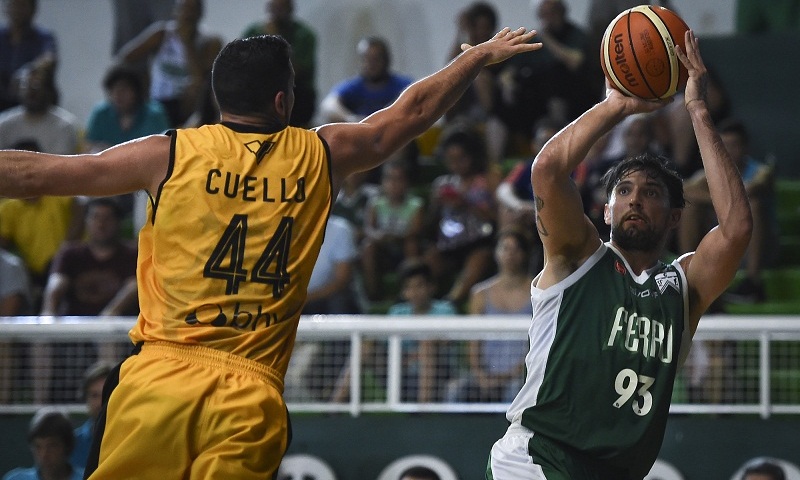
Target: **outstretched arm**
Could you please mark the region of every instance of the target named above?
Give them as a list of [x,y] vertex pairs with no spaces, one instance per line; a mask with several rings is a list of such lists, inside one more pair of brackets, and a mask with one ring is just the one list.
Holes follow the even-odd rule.
[[577,269],[580,264],[600,246],[600,238],[596,229],[585,215],[579,192],[570,175],[579,164],[584,161],[593,145],[617,124],[630,114],[653,111],[661,107],[666,101],[648,101],[626,96],[615,89],[609,89],[606,99],[594,106],[558,133],[547,142],[535,159],[531,173],[531,181],[535,194],[536,224],[548,260],[538,286],[545,288],[561,280]]
[[25,198],[45,195],[68,196],[105,196],[122,194],[144,189],[152,194],[156,192],[161,181],[166,177],[170,155],[170,137],[163,135],[152,135],[113,147],[96,154],[72,155],[58,155],[16,150],[0,150],[0,197]]
[[718,226],[713,229],[702,239],[695,252],[684,257],[681,261],[687,276],[690,292],[690,304],[691,330],[695,331],[700,317],[714,300],[727,288],[738,268],[750,240],[752,229],[752,218],[748,199],[740,174],[725,148],[715,128],[708,109],[706,95],[707,71],[699,52],[698,42],[692,31],[687,31],[686,36],[686,53],[678,49],[679,57],[689,71],[689,78],[685,93],[685,106],[689,113],[700,150],[711,199],[718,221]]
[[373,114],[356,124],[345,123],[324,125],[318,128],[319,135],[327,141],[331,151],[335,187],[339,186],[342,179],[354,172],[367,170],[378,165],[394,152],[424,132],[456,102],[484,66],[500,62],[516,54],[541,48],[541,43],[529,43],[535,33],[521,28],[513,31],[505,28],[488,41],[475,46],[462,46],[466,50],[440,71],[416,82],[406,89],[392,105]]

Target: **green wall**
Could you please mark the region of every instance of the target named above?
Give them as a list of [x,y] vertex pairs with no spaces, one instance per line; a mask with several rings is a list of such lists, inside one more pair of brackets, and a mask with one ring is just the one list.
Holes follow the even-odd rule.
[[717,72],[731,99],[732,114],[746,123],[751,135],[751,151],[758,159],[765,159],[768,154],[775,155],[777,174],[784,178],[800,178],[800,92],[797,87],[800,76],[800,33],[763,35],[738,35],[700,39],[700,50],[708,67]]
[[[503,434],[506,424],[502,415],[476,414],[365,414],[356,418],[340,414],[294,414],[292,418],[294,437],[289,453],[309,453],[325,461],[338,474],[338,480],[373,480],[391,462],[405,455],[426,454],[439,457],[455,469],[461,480],[481,479],[491,445]],[[748,459],[759,456],[772,456],[786,460],[800,466],[800,416],[778,416],[767,420],[738,416],[716,417],[673,415],[670,419],[660,459],[670,463],[680,471],[686,480],[727,480]],[[24,440],[29,416],[0,416],[0,474],[18,465],[30,465],[32,461]]]

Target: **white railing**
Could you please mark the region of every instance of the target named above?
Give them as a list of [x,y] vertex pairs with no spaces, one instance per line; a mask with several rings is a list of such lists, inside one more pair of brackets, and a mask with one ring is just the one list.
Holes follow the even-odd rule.
[[[350,316],[311,316],[302,318],[298,331],[298,346],[319,344],[339,340],[350,346],[337,360],[349,367],[349,399],[338,401],[298,397],[289,394],[301,378],[297,373],[302,349],[297,349],[286,380],[289,409],[298,412],[348,412],[352,415],[378,411],[411,412],[503,412],[508,405],[504,403],[417,403],[401,399],[401,385],[403,381],[404,341],[433,339],[445,342],[460,342],[471,340],[526,338],[530,318],[525,316],[456,316],[398,317],[354,315]],[[694,341],[740,345],[725,361],[712,358],[710,364],[723,365],[725,378],[735,378],[739,385],[724,387],[730,390],[725,401],[702,400],[674,397],[671,413],[697,413],[758,414],[765,418],[775,414],[800,414],[800,316],[741,316],[707,315],[702,319]],[[21,343],[38,344],[50,342],[123,342],[136,319],[129,317],[10,317],[0,319],[0,344]],[[362,398],[363,341],[382,342],[385,353],[385,391],[381,399],[367,401]],[[38,405],[18,401],[0,405],[0,413],[29,413],[36,409]],[[64,406],[69,410],[82,411],[83,407],[78,402]],[[721,372],[711,369],[711,376]]]

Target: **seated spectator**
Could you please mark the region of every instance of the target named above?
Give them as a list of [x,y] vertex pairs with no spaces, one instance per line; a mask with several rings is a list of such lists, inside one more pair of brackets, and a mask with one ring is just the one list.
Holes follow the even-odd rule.
[[291,45],[291,59],[295,74],[295,101],[289,125],[304,127],[309,127],[315,111],[317,99],[315,86],[316,54],[316,35],[310,27],[294,17],[294,0],[266,0],[266,7],[267,19],[249,25],[242,35],[243,38],[266,34],[279,35],[286,39]]
[[541,0],[532,3],[537,17],[537,37],[543,44],[543,48],[534,55],[527,53],[509,59],[500,73],[502,92],[501,112],[503,120],[509,128],[509,147],[512,152],[527,150],[534,124],[542,117],[551,117],[564,125],[576,118],[595,103],[602,85],[592,85],[589,64],[597,62],[596,49],[594,55],[587,55],[587,35],[583,28],[570,19],[568,13],[568,2],[561,0]]
[[531,180],[531,171],[534,158],[549,139],[559,131],[561,124],[548,117],[544,117],[538,121],[535,127],[530,145],[531,155],[525,160],[516,163],[496,190],[495,195],[498,205],[498,229],[502,230],[514,226],[535,233],[533,248],[537,251],[531,255],[531,272],[537,272],[543,267],[542,248],[535,222],[535,208],[534,197]]
[[347,314],[358,313],[358,309],[353,292],[354,263],[358,254],[355,246],[352,229],[345,219],[332,215],[328,220],[325,236],[318,259],[314,267],[308,287],[308,295],[306,303],[303,309],[303,314]]
[[[127,65],[115,65],[108,70],[103,80],[103,86],[107,99],[96,105],[90,114],[85,135],[85,151],[94,153],[124,142],[149,135],[161,133],[169,128],[169,120],[161,104],[153,100],[148,100],[144,82],[137,70]],[[134,201],[147,202],[146,195],[129,194],[116,197],[119,201],[124,213],[125,221],[132,235],[137,226],[133,220]]]
[[83,476],[83,470],[71,464],[69,460],[75,442],[72,424],[66,414],[61,411],[46,407],[37,411],[31,421],[27,437],[31,452],[34,458],[35,466],[28,468],[16,468],[5,474],[1,480],[40,480],[50,479],[81,480]]
[[[436,178],[433,183],[429,202],[427,223],[435,239],[425,252],[426,259],[433,269],[435,278],[447,291],[445,297],[456,305],[466,301],[470,290],[475,283],[489,276],[491,272],[493,235],[496,221],[496,206],[494,200],[494,191],[490,188],[486,173],[486,158],[485,147],[480,136],[470,131],[457,130],[446,134],[440,145],[441,155],[449,173]],[[452,274],[456,274],[456,278],[452,280]]]
[[[13,251],[22,258],[31,280],[31,308],[38,313],[41,304],[42,292],[46,283],[51,260],[64,241],[78,240],[83,233],[83,203],[81,199],[70,197],[33,197],[25,199],[10,199],[0,202],[0,247]],[[18,144],[11,148],[38,151],[38,145]]]
[[9,109],[0,114],[0,149],[16,148],[20,145],[36,146],[37,151],[55,154],[76,154],[79,150],[79,129],[76,117],[56,104],[58,95],[52,70],[45,68],[37,68],[24,71],[19,83],[19,92],[21,105]]
[[[773,167],[758,161],[748,154],[749,135],[743,123],[737,120],[730,119],[720,123],[718,127],[722,141],[732,160],[740,172],[750,203],[753,221],[753,229],[750,243],[743,259],[744,279],[725,293],[720,298],[711,308],[716,311],[724,310],[725,303],[759,303],[767,300],[762,277],[764,267],[772,260],[771,256],[776,250],[775,232],[777,228],[775,216]],[[730,365],[735,359],[735,341],[695,341],[685,369],[691,373],[688,389],[693,400],[715,403],[734,401],[729,392],[733,391],[736,380],[730,374]],[[686,202],[677,233],[680,251],[693,251],[698,247],[699,239],[716,224],[706,177],[704,169],[683,182]]]
[[83,469],[86,464],[93,438],[95,423],[100,413],[102,405],[102,393],[106,378],[114,367],[111,363],[100,361],[93,364],[85,371],[83,382],[83,396],[86,403],[88,415],[86,421],[74,430],[75,438],[75,446],[72,452],[70,463]]
[[[62,247],[53,261],[43,299],[41,315],[95,316],[134,315],[138,313],[137,285],[136,281],[137,249],[121,241],[119,232],[121,211],[114,198],[101,197],[91,199],[86,208],[86,240],[79,243],[69,243]],[[34,362],[40,370],[35,381],[39,388],[50,392],[53,401],[71,403],[75,401],[83,373],[97,356],[112,363],[120,361],[129,347],[128,343],[114,343],[102,342],[96,347],[91,343],[60,342],[56,344],[36,343],[33,349]],[[52,371],[47,372],[47,365],[52,366]],[[52,384],[48,385],[48,379],[52,377]]]
[[[506,125],[499,119],[498,112],[499,97],[501,89],[499,83],[499,72],[504,67],[502,63],[483,68],[458,101],[445,115],[445,125],[460,124],[480,130],[484,134],[487,144],[487,153],[491,165],[498,165],[504,158],[508,133]],[[450,51],[448,61],[462,53],[462,44],[476,45],[490,39],[497,31],[497,11],[491,4],[478,0],[460,11],[457,18],[457,34]]]
[[30,287],[27,270],[22,259],[1,247],[0,248],[0,317],[24,315],[30,311]]
[[169,119],[160,103],[152,100],[148,100],[144,82],[137,71],[126,65],[115,65],[108,70],[103,80],[103,86],[107,99],[96,105],[90,114],[85,135],[86,151],[93,153],[133,139],[153,134],[162,133],[169,128]]
[[168,115],[171,127],[196,126],[218,122],[218,111],[211,97],[210,80],[212,63],[222,47],[221,37],[206,34],[199,29],[204,7],[203,0],[176,0],[172,20],[154,23],[120,49],[118,56],[122,63],[151,59],[150,80],[150,98],[161,102]]
[[378,194],[380,190],[377,185],[367,181],[370,175],[369,171],[354,173],[344,179],[337,195],[331,212],[331,216],[337,216],[343,218],[348,221],[353,230],[354,240],[357,246],[364,240],[364,229],[366,212],[366,208],[371,198]]
[[[30,313],[31,293],[27,271],[22,259],[0,247],[0,317],[24,315]],[[19,368],[19,363],[13,350],[14,345],[10,342],[0,341],[0,404],[9,404],[12,400],[12,381],[18,384],[19,380],[13,378],[14,371]]]
[[[753,219],[753,234],[744,261],[745,278],[737,287],[723,295],[723,301],[742,303],[764,302],[765,298],[762,274],[765,264],[771,260],[770,256],[776,249],[775,237],[776,233],[775,191],[773,166],[758,161],[748,154],[749,134],[743,123],[737,120],[730,119],[719,124],[718,129],[725,147],[741,174],[750,203]],[[705,172],[701,170],[685,181],[685,192],[687,204],[682,215],[680,227],[678,231],[681,251],[691,251],[697,248],[700,238],[716,224],[707,183]]]
[[[361,313],[356,298],[354,284],[355,263],[358,253],[355,246],[353,232],[348,222],[343,218],[331,215],[326,226],[325,237],[316,263],[313,269],[309,283],[307,300],[303,310],[303,315],[324,314],[350,314]],[[349,354],[349,341],[323,341],[315,353],[310,369],[311,375],[307,380],[307,388],[317,400],[329,400],[333,392],[335,383],[345,369],[345,362]]]
[[357,45],[357,53],[360,60],[360,69],[359,74],[336,85],[321,102],[320,107],[321,123],[342,122],[357,122],[369,115],[391,104],[412,81],[412,79],[395,73],[391,71],[391,57],[389,45],[384,39],[376,37],[365,37]]
[[0,111],[18,105],[19,101],[17,84],[24,71],[41,68],[54,69],[57,62],[57,44],[53,33],[38,26],[33,23],[37,8],[37,0],[4,0],[4,9],[7,19],[7,24],[0,29]]
[[399,163],[386,163],[383,167],[383,177],[381,193],[371,198],[366,208],[364,231],[365,237],[362,247],[361,263],[364,285],[368,296],[372,301],[384,297],[382,272],[392,271],[406,259],[415,259],[420,256],[421,237],[424,217],[424,201],[419,197],[410,193],[406,167]]
[[[683,92],[678,92],[671,103],[656,114],[656,127],[657,140],[666,155],[676,167],[679,174],[684,178],[688,178],[702,168],[702,163],[696,139],[694,135],[690,116],[684,105]],[[730,96],[715,69],[709,65],[707,79],[707,102],[712,122],[716,125],[729,117],[732,107]]]
[[[406,401],[414,401],[424,403],[443,400],[446,384],[454,374],[456,366],[451,355],[454,345],[445,341],[429,340],[406,340],[403,345],[403,379],[401,387],[401,400]],[[439,300],[434,297],[436,286],[430,266],[421,261],[410,261],[401,268],[401,295],[405,301],[391,306],[387,314],[391,316],[454,315],[457,313],[452,303],[446,300]]]
[[[519,390],[524,379],[525,357],[529,349],[528,340],[506,340],[495,339],[470,341],[468,345],[469,369],[467,375],[450,384],[447,401],[458,402],[510,402]],[[495,252],[495,259],[498,269],[498,274],[472,288],[468,310],[471,315],[494,315],[513,314],[532,315],[531,286],[533,279],[527,268],[531,251],[530,241],[521,230],[509,229],[499,232]]]
[[133,315],[138,313],[136,282],[136,248],[122,241],[119,235],[121,210],[115,199],[107,197],[98,197],[89,201],[86,207],[86,240],[79,243],[70,243],[61,248],[53,262],[44,296],[42,315],[94,316],[99,315],[108,316]]

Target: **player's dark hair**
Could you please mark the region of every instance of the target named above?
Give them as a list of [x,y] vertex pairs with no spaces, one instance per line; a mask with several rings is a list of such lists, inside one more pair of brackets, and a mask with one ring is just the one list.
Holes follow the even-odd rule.
[[123,64],[118,64],[111,67],[106,73],[101,84],[106,91],[110,90],[119,82],[123,82],[128,84],[135,93],[137,106],[142,103],[146,96],[144,81],[138,71],[129,65]]
[[469,128],[466,128],[459,125],[448,132],[445,132],[441,141],[437,149],[440,156],[451,146],[460,146],[470,158],[470,169],[472,173],[484,173],[487,168],[488,159],[487,148],[483,137],[480,133]]
[[427,467],[421,466],[414,466],[405,470],[401,473],[400,478],[402,480],[407,477],[412,478],[416,480],[441,480],[439,475],[433,470]]
[[621,179],[634,172],[643,171],[648,177],[658,180],[663,181],[667,188],[671,208],[683,208],[685,204],[683,181],[679,174],[672,168],[666,158],[652,153],[646,153],[623,160],[611,167],[602,178],[602,183],[605,187],[607,198],[610,198],[614,188]]
[[227,44],[220,52],[214,62],[212,70],[212,88],[221,112],[241,115],[268,116],[274,111],[273,102],[278,93],[294,87],[289,82],[291,73],[290,52],[290,44],[283,38],[276,35],[263,35],[242,39],[237,39]]
[[413,277],[420,276],[429,282],[433,281],[433,273],[429,265],[421,261],[415,260],[404,262],[400,270],[400,278],[402,283]]
[[778,465],[772,462],[766,461],[761,461],[759,463],[749,466],[744,470],[742,478],[746,478],[747,475],[752,474],[768,475],[772,480],[784,480],[786,479],[784,470]]
[[530,256],[532,251],[533,247],[530,237],[525,231],[517,226],[508,226],[497,232],[496,243],[499,244],[502,239],[506,237],[513,238],[524,253],[526,257]]
[[92,208],[97,206],[102,207],[107,207],[111,209],[116,219],[121,220],[124,216],[124,212],[122,207],[117,199],[113,197],[97,197],[89,200],[86,205],[86,210],[87,214]]
[[30,444],[36,439],[47,438],[56,438],[61,441],[64,446],[67,453],[71,453],[74,447],[75,442],[73,428],[72,424],[68,417],[62,412],[49,407],[45,407],[37,412],[34,416],[31,421],[27,439]]
[[369,47],[378,47],[382,55],[387,68],[391,65],[392,58],[391,55],[391,51],[387,40],[377,36],[365,36],[357,43],[357,53],[360,55],[364,54]]

